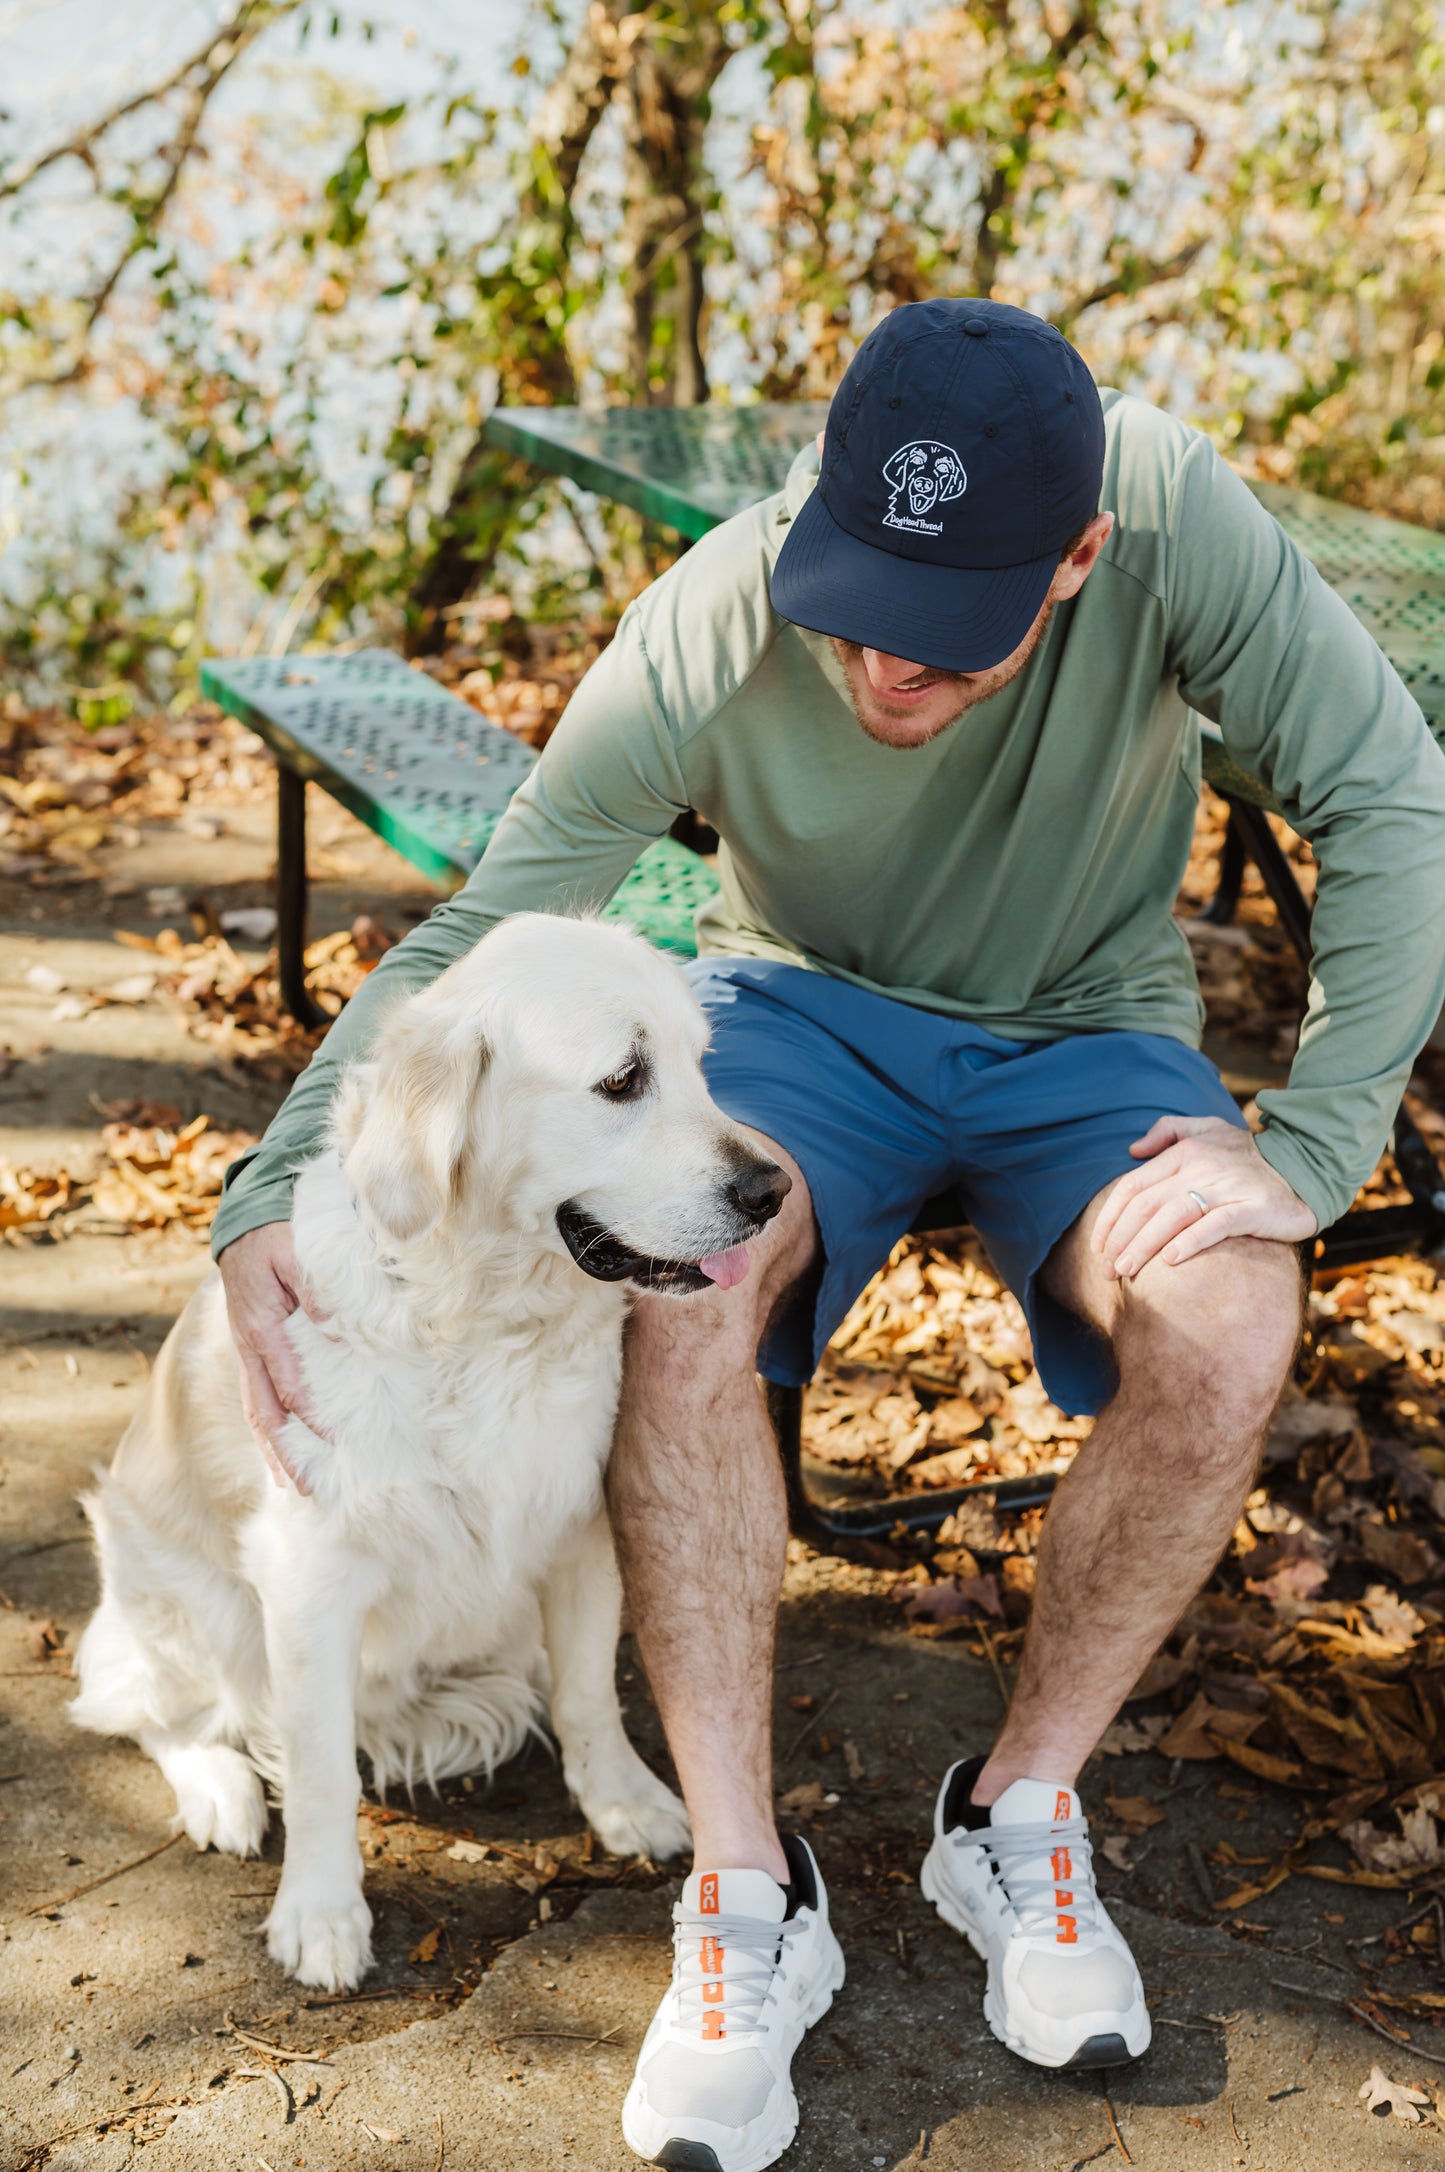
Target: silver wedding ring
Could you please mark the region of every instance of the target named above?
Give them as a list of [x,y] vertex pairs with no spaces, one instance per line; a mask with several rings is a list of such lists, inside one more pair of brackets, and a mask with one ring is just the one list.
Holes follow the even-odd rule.
[[1210,1211],[1208,1202],[1199,1191],[1191,1189],[1187,1194],[1188,1198],[1196,1205],[1202,1217]]

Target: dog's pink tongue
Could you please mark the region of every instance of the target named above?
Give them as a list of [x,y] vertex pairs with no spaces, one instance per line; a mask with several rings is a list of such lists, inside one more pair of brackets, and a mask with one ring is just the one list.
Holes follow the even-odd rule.
[[719,1287],[726,1290],[740,1284],[748,1275],[750,1263],[745,1245],[739,1245],[722,1252],[706,1256],[698,1262],[699,1270]]

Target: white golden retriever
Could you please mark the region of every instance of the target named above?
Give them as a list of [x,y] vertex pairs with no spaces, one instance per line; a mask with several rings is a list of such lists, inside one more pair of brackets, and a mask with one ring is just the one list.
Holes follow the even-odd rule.
[[359,1745],[381,1786],[493,1768],[550,1712],[569,1788],[609,1849],[665,1857],[688,1843],[683,1806],[641,1761],[624,1733],[613,1680],[620,1594],[601,1490],[616,1409],[628,1286],[680,1294],[742,1279],[744,1244],[777,1211],[789,1182],[710,1101],[700,1067],[705,1020],[677,968],[622,928],[520,914],[387,1017],[373,1062],[345,1074],[328,1147],[300,1173],[293,1217],[299,1263],[326,1327],[297,1312],[290,1329],[322,1435],[292,1419],[285,1444],[311,1491],[275,1488],[246,1425],[219,1278],[203,1283],[166,1341],[142,1407],[87,1505],[100,1551],[103,1597],[78,1650],[78,1723],[135,1739],[165,1772],[192,1840],[243,1856],[258,1850],[267,1821],[263,1775],[282,1798],[285,1864],[267,1929],[271,1954],[306,1985],[351,1988],[371,1961],[356,1825]]

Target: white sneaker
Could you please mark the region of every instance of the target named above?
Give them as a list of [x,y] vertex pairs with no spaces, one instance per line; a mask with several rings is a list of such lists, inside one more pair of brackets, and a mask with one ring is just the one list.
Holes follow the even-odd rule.
[[647,2032],[622,2113],[623,2138],[640,2157],[675,2172],[762,2172],[790,2146],[799,2120],[790,2062],[805,2032],[826,2013],[844,1979],[844,1959],[828,1920],[826,1893],[815,1859],[804,1841],[790,1834],[781,1840],[792,1877],[786,1889],[758,1870],[725,1870],[689,1875],[675,1913],[673,1980]]
[[1076,1793],[1065,1787],[1035,1779],[1016,1780],[988,1810],[971,1803],[971,1790],[985,1760],[973,1759],[950,1768],[937,1801],[934,1838],[922,1868],[920,1888],[945,1921],[965,1936],[988,1965],[985,2017],[996,2037],[1021,2056],[1044,2067],[1080,2069],[1116,2065],[1143,2054],[1152,2037],[1138,1966],[1096,1893],[1087,1828]]

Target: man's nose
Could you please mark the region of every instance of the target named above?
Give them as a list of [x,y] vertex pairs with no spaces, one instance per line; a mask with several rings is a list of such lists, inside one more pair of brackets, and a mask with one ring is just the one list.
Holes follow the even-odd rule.
[[865,647],[862,652],[866,670],[871,684],[876,691],[887,692],[906,682],[920,673],[925,667],[915,662]]

